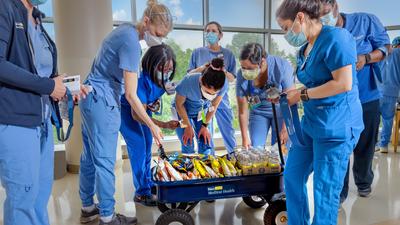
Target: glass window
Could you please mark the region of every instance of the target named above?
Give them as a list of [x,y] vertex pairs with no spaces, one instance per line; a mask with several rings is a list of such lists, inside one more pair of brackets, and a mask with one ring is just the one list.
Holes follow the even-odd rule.
[[113,0],[112,3],[113,20],[116,21],[132,21],[131,8],[131,0]]
[[284,35],[271,35],[270,52],[271,55],[279,56],[285,58],[294,66],[296,66],[296,56],[298,49],[288,44],[288,43],[284,37]]
[[394,25],[399,25],[400,21],[400,15],[397,10],[398,0],[383,0],[379,1],[373,0],[354,0],[350,1],[346,0],[338,0],[339,8],[341,12],[349,13],[358,12],[365,12],[375,14],[381,21],[385,26]]
[[[166,5],[170,9],[175,21],[174,22],[175,24],[198,25],[202,25],[203,17],[203,5],[202,0],[162,0],[160,2]],[[137,13],[137,20],[140,20],[146,7],[147,0],[137,0],[136,3],[137,3],[136,7]]]
[[55,36],[54,23],[43,23],[43,26],[48,34],[49,34],[51,38],[54,42],[56,41]]
[[53,17],[53,13],[52,0],[50,0],[45,3],[45,4],[38,6],[38,9],[45,14],[46,17]]
[[251,33],[247,33],[227,32],[223,32],[224,35],[220,43],[223,47],[225,47],[229,49],[233,52],[237,59],[239,58],[239,55],[242,47],[246,44],[252,42],[256,42],[262,44],[263,44],[263,34]]
[[283,0],[270,0],[272,1],[271,8],[271,28],[274,29],[279,29],[279,30],[281,29],[277,22],[275,17],[276,11],[281,4],[282,4]]
[[209,0],[209,5],[210,21],[215,21],[220,22],[222,26],[239,27],[264,28],[264,0],[245,0],[247,1],[239,0],[228,0],[230,1],[222,0]]
[[400,30],[390,30],[392,31],[388,31],[388,34],[390,38],[391,42],[395,39],[393,38],[399,37],[400,35]]

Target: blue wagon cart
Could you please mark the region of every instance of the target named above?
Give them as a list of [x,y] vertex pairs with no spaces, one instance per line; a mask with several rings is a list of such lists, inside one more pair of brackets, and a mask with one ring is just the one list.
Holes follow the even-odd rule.
[[[279,153],[282,171],[278,173],[231,177],[208,179],[190,180],[171,182],[162,182],[154,181],[157,187],[158,207],[162,213],[158,219],[155,225],[168,225],[172,224],[193,225],[195,224],[193,219],[189,213],[197,206],[200,201],[213,201],[218,199],[222,199],[242,197],[244,201],[249,207],[256,208],[260,208],[269,203],[264,215],[264,225],[283,225],[287,224],[288,218],[287,218],[285,197],[283,193],[284,189],[283,184],[284,159],[281,147],[279,145]],[[275,104],[272,103],[274,119],[277,117]],[[290,130],[293,130],[293,123],[286,124]],[[277,120],[275,119],[275,128],[279,131]],[[280,143],[279,135],[277,135],[278,143]],[[287,121],[292,120],[291,118],[285,119]]]

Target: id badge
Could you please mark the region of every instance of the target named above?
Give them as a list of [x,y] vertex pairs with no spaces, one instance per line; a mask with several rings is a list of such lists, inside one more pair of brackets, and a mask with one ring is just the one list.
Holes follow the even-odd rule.
[[171,107],[171,114],[172,120],[179,121],[178,115],[177,111],[175,107]]
[[249,98],[249,105],[251,110],[255,109],[261,105],[261,101],[259,97],[260,96],[253,96]]
[[199,112],[198,111],[197,120],[197,121],[201,121],[202,120],[202,116],[203,110]]

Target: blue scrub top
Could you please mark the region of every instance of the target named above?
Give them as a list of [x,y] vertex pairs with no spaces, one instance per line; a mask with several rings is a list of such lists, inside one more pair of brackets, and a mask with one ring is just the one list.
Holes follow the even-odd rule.
[[399,96],[400,84],[400,49],[395,48],[397,49],[393,49],[393,52],[387,56],[385,60],[382,63],[381,71],[382,73],[382,78],[383,82],[380,86],[381,91],[384,96],[397,97]]
[[[165,90],[164,89],[160,87],[152,81],[149,74],[142,71],[138,80],[137,93],[137,94],[142,104],[150,105],[160,99],[165,92]],[[128,101],[126,99],[124,94],[121,98],[121,106],[124,107],[131,107]],[[150,116],[152,114],[148,109],[147,111]]]
[[85,83],[92,86],[98,95],[104,97],[108,106],[119,106],[120,102],[120,98],[124,93],[124,89],[123,70],[139,74],[139,67],[141,52],[141,47],[139,41],[139,35],[135,27],[131,24],[123,24],[114,29],[105,39],[94,61],[90,72]]
[[[191,118],[197,118],[199,112],[205,109],[209,108],[211,102],[207,99],[203,99],[200,86],[200,81],[201,73],[195,73],[197,74],[186,75],[181,82],[177,85],[176,89],[176,93],[186,98],[184,105],[188,115]],[[218,96],[223,96],[227,93],[229,84],[227,78],[223,87],[218,94]],[[173,107],[175,107],[175,102],[173,102]]]
[[[293,68],[289,62],[285,59],[275,56],[267,55],[268,73],[268,84],[271,84],[278,88],[281,91],[285,90],[294,86]],[[273,116],[271,103],[267,99],[267,95],[264,88],[261,89],[254,87],[254,81],[250,80],[247,80],[243,78],[241,70],[238,70],[237,74],[236,87],[236,93],[237,97],[242,97],[259,96],[262,103],[258,108],[252,109],[250,113],[261,115],[272,118]]]
[[312,99],[303,103],[304,107],[304,114],[302,124],[303,130],[311,137],[322,140],[348,140],[352,135],[361,133],[364,127],[363,124],[362,110],[358,92],[358,84],[356,74],[356,67],[355,65],[357,60],[355,40],[349,32],[343,29],[324,25],[308,57],[304,59],[304,51],[307,46],[303,46],[299,52],[297,64],[297,74],[299,81],[309,88],[320,86],[332,80],[333,80],[332,72],[345,66],[352,65],[353,69],[352,80],[352,91],[321,99]]
[[[53,60],[52,51],[50,50],[51,46],[49,43],[49,41],[42,30],[40,25],[35,25],[32,21],[28,21],[28,32],[31,43],[32,44],[34,64],[37,72],[40,77],[44,77],[48,78],[52,75],[53,69]],[[43,107],[42,112],[43,117],[43,121],[49,119],[51,115],[50,110],[50,101],[49,96],[42,96]]]
[[[381,50],[386,56],[387,50],[384,46],[390,44],[390,40],[385,28],[375,15],[364,13],[355,13],[351,14],[342,14],[345,21],[344,26],[354,37],[356,41],[357,51],[357,55],[362,55],[367,54],[377,49]],[[380,98],[380,93],[377,86],[376,78],[380,76],[379,65],[375,63],[367,65],[357,73],[359,84],[359,91],[360,99],[362,104],[376,100]]]
[[[209,62],[214,58],[221,57],[223,57],[225,65],[225,69],[229,72],[236,76],[235,72],[236,70],[236,62],[234,54],[228,49],[221,47],[221,50],[217,52],[212,51],[210,48],[206,47],[202,47],[194,50],[191,56],[188,72],[201,66]],[[228,93],[224,95],[223,99],[219,107],[221,109],[231,109]]]

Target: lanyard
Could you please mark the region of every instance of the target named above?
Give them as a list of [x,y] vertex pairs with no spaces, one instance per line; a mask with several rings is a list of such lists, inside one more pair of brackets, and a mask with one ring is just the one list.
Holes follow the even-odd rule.
[[280,108],[287,128],[288,134],[294,146],[303,147],[305,147],[304,140],[300,124],[300,120],[299,118],[297,105],[289,106],[286,94],[282,94],[280,98]]
[[52,101],[52,108],[53,106],[52,114],[51,118],[56,128],[57,136],[58,140],[62,142],[65,142],[70,136],[71,131],[73,126],[73,116],[74,106],[73,98],[71,93],[67,88],[67,95],[66,93],[67,100],[66,104],[67,104],[68,115],[69,125],[66,133],[64,133],[63,126],[63,120],[61,114],[59,103],[57,102]]

